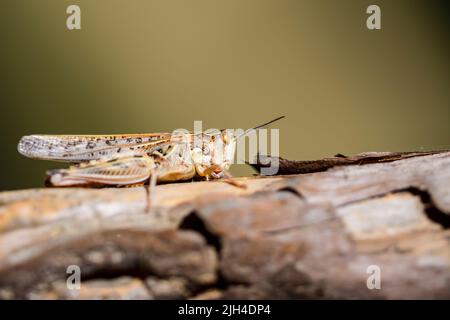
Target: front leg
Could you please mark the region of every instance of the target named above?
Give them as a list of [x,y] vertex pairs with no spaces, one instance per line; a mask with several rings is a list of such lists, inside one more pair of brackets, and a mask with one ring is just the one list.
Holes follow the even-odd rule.
[[223,179],[222,181],[236,187],[243,189],[247,189],[247,185],[243,183],[236,180],[235,177],[233,177],[229,171],[223,171]]

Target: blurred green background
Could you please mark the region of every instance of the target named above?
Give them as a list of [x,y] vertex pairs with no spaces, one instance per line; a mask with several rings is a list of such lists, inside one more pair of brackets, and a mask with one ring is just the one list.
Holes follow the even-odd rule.
[[[205,128],[246,128],[284,114],[287,118],[273,126],[280,128],[280,155],[294,159],[313,159],[340,153],[349,154],[366,151],[401,151],[450,147],[449,5],[444,1],[424,1],[226,0],[132,0],[128,1],[112,0],[0,0],[0,59],[1,149],[0,188],[4,190],[42,186],[44,170],[61,165],[27,159],[17,153],[16,146],[21,136],[34,133],[128,133],[168,131],[178,128],[192,129],[194,120],[203,120]],[[378,3],[382,12],[382,31],[371,31],[366,28],[366,7]],[[71,4],[80,5],[82,14],[82,30],[66,30],[66,7]],[[235,174],[250,174],[251,170],[240,166],[234,169]]]

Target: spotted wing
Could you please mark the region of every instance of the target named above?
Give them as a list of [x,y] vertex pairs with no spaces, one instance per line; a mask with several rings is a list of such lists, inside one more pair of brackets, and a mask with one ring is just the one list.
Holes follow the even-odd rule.
[[137,156],[151,153],[152,151],[160,149],[167,145],[172,144],[177,142],[170,133],[155,133],[153,134],[137,134],[115,135],[32,135],[22,137],[18,145],[18,150],[21,154],[30,158],[77,163],[92,160]]

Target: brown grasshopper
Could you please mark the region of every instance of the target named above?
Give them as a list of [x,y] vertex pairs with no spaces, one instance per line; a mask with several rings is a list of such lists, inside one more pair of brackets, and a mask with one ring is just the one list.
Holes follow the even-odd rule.
[[234,158],[237,139],[284,117],[280,117],[266,123],[247,130],[243,134],[237,135],[228,129],[219,130],[212,134],[205,132],[130,134],[98,135],[32,135],[22,137],[18,145],[18,150],[22,155],[36,159],[75,163],[67,169],[57,169],[47,171],[47,185],[59,187],[74,186],[117,186],[140,185],[148,183],[150,196],[152,187],[158,182],[172,182],[188,180],[195,178],[202,180],[218,179],[231,177],[228,170]]

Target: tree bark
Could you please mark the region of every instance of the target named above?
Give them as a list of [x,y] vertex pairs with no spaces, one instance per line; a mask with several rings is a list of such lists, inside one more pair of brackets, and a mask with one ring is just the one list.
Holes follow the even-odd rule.
[[[144,188],[99,189],[65,188],[20,190],[0,193],[0,299],[230,299],[245,298],[279,299],[326,298],[363,299],[450,298],[450,151],[417,153],[368,153],[350,157],[338,156],[321,160],[302,162],[280,159],[281,176],[238,178],[247,188],[241,188],[219,181],[169,184],[157,186],[151,213],[145,213],[146,193]],[[67,268],[74,265],[81,269],[81,289],[69,289],[67,285]]]

